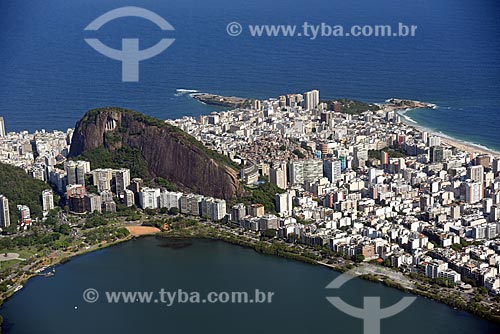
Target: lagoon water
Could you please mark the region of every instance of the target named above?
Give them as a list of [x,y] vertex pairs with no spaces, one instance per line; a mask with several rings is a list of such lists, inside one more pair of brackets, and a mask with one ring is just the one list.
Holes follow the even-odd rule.
[[[421,125],[472,142],[500,150],[500,29],[499,4],[497,0],[418,0],[391,1],[387,0],[301,0],[297,1],[267,0],[152,1],[108,0],[53,0],[45,1],[0,1],[0,116],[4,116],[8,130],[63,129],[70,127],[90,108],[114,105],[132,108],[163,119],[207,113],[215,109],[193,101],[186,94],[178,94],[178,89],[192,89],[219,94],[265,98],[291,92],[302,92],[315,88],[319,89],[323,98],[345,97],[377,102],[393,97],[416,99],[436,103],[441,107],[436,110],[420,110],[406,114]],[[388,24],[395,26],[400,22],[418,26],[416,38],[319,38],[312,40],[305,38],[251,38],[246,26],[250,24],[289,24],[302,25],[304,21],[313,24],[345,25]],[[152,46],[162,37],[176,38],[174,44],[159,56],[140,63],[140,83],[121,83],[121,63],[102,56],[87,45],[83,38],[98,38],[112,48],[121,48],[121,38],[140,38],[141,49]],[[123,18],[108,23],[97,32],[83,32],[84,26],[105,12],[126,5],[140,6],[152,10],[166,19],[175,27],[175,31],[163,33],[154,24],[139,18]],[[246,28],[239,37],[229,37],[225,26],[232,21],[240,22]]]
[[[349,334],[362,333],[362,322],[342,313],[329,304],[325,296],[340,296],[348,303],[360,307],[364,296],[380,296],[384,307],[395,303],[406,294],[379,284],[355,279],[344,285],[340,293],[324,287],[339,274],[326,268],[257,253],[253,250],[216,241],[193,240],[191,246],[178,249],[162,247],[166,242],[149,236],[75,258],[68,263],[57,267],[55,276],[35,278],[3,306],[1,313],[5,319],[5,333],[20,334],[45,333],[57,334],[102,333],[304,333],[323,332]],[[500,333],[500,326],[432,301],[420,297],[407,310],[391,318],[383,320],[381,329],[383,334],[412,333],[444,334]],[[104,291],[159,291],[162,287],[167,291],[200,291],[202,295],[212,291],[271,291],[275,293],[271,304],[175,304],[170,307],[159,304],[109,304],[104,301]],[[100,291],[100,300],[91,304],[83,302],[82,294],[88,287]]]

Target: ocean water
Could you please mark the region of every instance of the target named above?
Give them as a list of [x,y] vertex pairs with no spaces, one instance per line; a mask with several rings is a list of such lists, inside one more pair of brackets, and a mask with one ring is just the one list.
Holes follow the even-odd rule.
[[[356,307],[362,307],[363,296],[380,296],[382,307],[392,305],[407,294],[378,284],[355,279],[345,284],[339,293],[324,287],[339,274],[326,268],[256,253],[252,250],[216,241],[195,241],[187,248],[176,249],[161,247],[165,243],[149,236],[72,259],[69,263],[57,267],[55,277],[38,277],[32,280],[15,296],[6,302],[0,311],[5,320],[3,330],[8,334],[49,333],[53,334],[80,333],[255,333],[363,333],[362,321],[342,313],[327,302],[326,296],[337,296]],[[382,320],[380,333],[433,334],[491,334],[500,332],[500,326],[424,298],[419,298],[404,311],[393,317]],[[246,291],[252,296],[255,289],[274,292],[272,302],[259,304],[198,304],[176,303],[169,307],[160,303],[142,304],[106,303],[105,291],[146,291],[157,292],[162,288],[168,291],[200,292],[203,298],[209,291]],[[94,303],[85,303],[81,294],[88,288],[96,289],[101,297]]]
[[[342,1],[338,0],[256,1],[231,0],[185,1],[47,0],[0,1],[0,115],[5,118],[7,130],[64,129],[72,126],[90,108],[114,105],[132,108],[163,119],[191,115],[205,114],[215,109],[193,101],[187,94],[178,94],[178,89],[189,89],[222,94],[263,98],[291,92],[302,92],[315,88],[320,90],[322,98],[348,97],[379,103],[392,96],[426,101],[439,104],[438,110],[419,110],[406,114],[421,125],[469,141],[500,150],[500,30],[499,3],[495,0],[404,0],[400,1],[378,0]],[[322,23],[350,25],[379,24],[396,25],[401,22],[418,26],[416,37],[410,38],[319,38],[312,40],[305,38],[254,38],[246,30],[238,37],[227,36],[226,25],[233,21],[239,22],[245,27],[249,24],[318,24]],[[160,55],[142,62],[140,66],[140,81],[136,83],[121,83],[121,62],[104,57],[88,46],[83,39],[93,37],[114,48],[120,48],[122,38],[140,38],[141,49],[153,45],[164,36],[177,39],[173,45]],[[157,13],[170,22],[177,30],[164,33],[152,23],[138,18],[123,18],[110,22],[95,32],[83,32],[84,27],[104,12],[125,5],[141,6]]]

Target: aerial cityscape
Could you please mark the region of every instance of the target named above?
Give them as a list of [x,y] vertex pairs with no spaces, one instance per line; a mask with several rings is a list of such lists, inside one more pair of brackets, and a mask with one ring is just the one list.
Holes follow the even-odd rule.
[[[131,212],[143,219],[138,212],[154,216],[158,214],[202,218],[206,225],[240,238],[236,232],[245,231],[241,241],[272,248],[274,239],[305,247],[296,254],[296,258],[341,269],[365,262],[401,271],[417,284],[416,292],[491,319],[499,318],[496,295],[500,295],[500,243],[496,240],[500,231],[500,155],[496,152],[466,145],[414,127],[399,114],[408,108],[435,108],[435,105],[414,101],[391,99],[380,105],[351,101],[321,101],[319,90],[313,90],[300,94],[289,94],[266,100],[245,100],[249,106],[197,117],[185,117],[165,122],[182,130],[231,161],[239,170],[239,181],[248,191],[263,189],[260,203],[257,197],[224,193],[225,199],[181,191],[167,179],[151,185],[149,181],[134,176],[125,161],[120,169],[112,166],[93,167],[94,162],[71,158],[75,130],[27,133],[5,132],[2,118],[0,142],[1,163],[21,167],[30,177],[49,183],[53,189],[45,189],[39,195],[42,214],[34,217],[24,202],[11,212],[8,197],[1,195],[1,227],[10,234],[60,218],[64,225],[56,223],[51,229],[70,236],[60,248],[90,248],[93,243],[85,229],[93,226],[94,213],[126,213],[120,223],[109,224],[116,228],[113,240],[142,230],[126,216]],[[21,289],[20,281],[31,271],[38,273],[47,269],[47,259],[35,257],[27,267],[7,271],[5,293]],[[94,110],[85,115],[97,114],[97,121],[105,115],[104,138],[111,140],[113,134],[121,131],[126,110]],[[231,105],[237,98],[192,93],[197,100]],[[167,219],[143,223],[169,232],[172,221]],[[390,284],[405,289],[403,284],[381,275]],[[372,279],[379,280],[380,273],[374,269]],[[54,191],[62,202],[54,203]],[[97,219],[95,225],[107,224]],[[3,248],[10,244],[2,239]],[[204,194],[210,194],[212,190],[204,189]]]
[[166,330],[182,333],[273,333],[326,332],[374,334],[500,333],[500,65],[498,3],[444,0],[395,4],[387,0],[350,2],[334,1],[253,2],[212,0],[206,3],[133,1],[126,3],[51,0],[44,4],[29,0],[22,3],[1,3],[0,66],[4,71],[0,93],[0,333],[153,333]]

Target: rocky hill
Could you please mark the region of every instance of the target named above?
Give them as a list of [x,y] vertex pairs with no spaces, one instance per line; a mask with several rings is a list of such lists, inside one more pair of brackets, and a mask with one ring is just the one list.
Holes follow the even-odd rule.
[[[230,199],[240,196],[243,191],[233,164],[229,158],[208,149],[193,137],[179,129],[162,121],[131,110],[113,107],[89,110],[81,120],[77,122],[70,150],[70,157],[75,157],[80,155],[97,157],[104,156],[115,163],[122,161],[122,167],[131,168],[132,175],[135,167],[143,165],[147,167],[147,172],[151,178],[160,177],[176,185],[182,190],[219,198]],[[128,156],[124,160],[119,157]]]

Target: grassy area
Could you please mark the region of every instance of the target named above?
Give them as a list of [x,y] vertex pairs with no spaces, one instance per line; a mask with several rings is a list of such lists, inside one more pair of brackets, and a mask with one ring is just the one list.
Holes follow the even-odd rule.
[[23,262],[23,261],[15,259],[11,260],[5,261],[0,261],[0,272],[2,272],[7,269],[19,263]]

